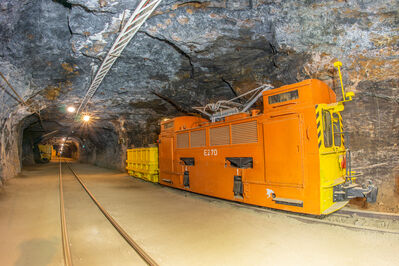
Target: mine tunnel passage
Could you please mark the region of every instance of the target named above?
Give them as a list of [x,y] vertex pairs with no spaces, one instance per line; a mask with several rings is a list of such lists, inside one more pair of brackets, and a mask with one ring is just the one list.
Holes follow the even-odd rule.
[[[97,0],[52,0],[23,1],[1,0],[0,9],[0,237],[0,265],[71,265],[70,260],[76,265],[233,265],[362,264],[365,259],[371,264],[396,264],[399,226],[399,133],[397,37],[399,1],[382,0],[374,1],[262,1],[227,0],[223,1]],[[258,89],[266,93],[249,96],[250,92]]]
[[16,132],[19,145],[15,148],[19,150],[20,161],[22,166],[29,166],[46,163],[59,157],[69,158],[81,162],[97,164],[107,167],[121,170],[124,168],[125,154],[121,140],[114,126],[110,123],[100,123],[93,118],[89,121],[75,124],[72,116],[66,116],[55,108],[47,110],[42,110],[40,118],[35,114],[25,117],[19,124],[19,128]]
[[[372,227],[359,225],[358,218],[352,219],[353,212],[349,211],[350,215],[334,214],[325,219],[307,217],[305,223],[296,216],[258,208],[251,208],[220,200],[215,203],[214,199],[178,191],[130,177],[124,173],[94,166],[97,161],[112,163],[115,157],[125,153],[114,147],[127,147],[114,129],[105,125],[81,124],[72,128],[65,120],[55,119],[50,114],[39,117],[32,115],[25,118],[21,124],[21,145],[24,167],[22,175],[10,180],[10,192],[24,191],[13,198],[15,202],[10,208],[0,197],[0,208],[6,213],[5,218],[0,217],[0,228],[8,228],[4,235],[14,241],[12,245],[0,248],[1,252],[9,252],[13,256],[1,256],[9,264],[26,261],[32,258],[31,254],[48,254],[32,257],[43,264],[43,259],[54,264],[62,264],[63,254],[70,254],[70,260],[76,264],[87,265],[110,264],[143,263],[143,257],[152,265],[163,264],[167,265],[184,264],[236,264],[238,259],[244,263],[296,263],[297,258],[314,254],[314,246],[320,246],[333,254],[343,254],[353,245],[357,245],[357,256],[374,255],[373,259],[383,257],[389,262],[395,262],[394,249],[399,231],[399,217],[392,215],[374,220],[363,218],[362,223],[374,222]],[[218,133],[216,141],[231,145],[230,141],[253,142],[258,139],[256,119],[262,116],[256,109],[252,113],[234,115],[234,123],[210,123],[202,118],[194,116],[183,116],[161,121],[160,150],[173,146],[169,133],[179,134],[176,139],[178,147],[189,149],[193,145],[205,145],[214,133],[201,135],[197,129],[191,143],[186,132],[194,127],[183,126],[187,122],[206,124],[210,131]],[[239,201],[247,197],[247,190],[243,190],[242,177],[256,165],[257,160],[249,157],[226,157],[229,162],[219,168],[234,175],[234,185],[228,186],[226,193],[234,194]],[[198,158],[182,156],[178,165],[184,172],[183,180],[184,188],[188,190],[196,185],[192,169],[202,163]],[[146,148],[135,148],[127,150],[139,159],[134,165],[150,165],[154,161],[158,162],[158,148],[154,146]],[[6,224],[21,217],[25,220],[34,220],[32,233],[23,233],[26,223],[18,223],[10,229]],[[273,101],[299,101],[299,93],[282,97],[272,97]],[[200,154],[208,157],[220,155],[224,150],[218,146]],[[281,246],[287,246],[294,251],[292,261],[281,255]],[[339,258],[329,255],[329,260],[333,262],[352,261],[352,253]],[[331,241],[338,241],[343,238],[347,239],[344,245],[337,245],[331,250]],[[309,247],[306,251],[295,248],[302,245],[305,238]],[[20,256],[15,249],[22,245],[28,249]],[[384,248],[371,249],[368,241],[373,241]],[[40,245],[32,240],[36,233],[42,237]],[[231,139],[226,133],[220,137],[221,130],[232,130]],[[273,255],[265,257],[259,249],[271,251]],[[312,257],[311,265],[319,265],[319,258]],[[270,196],[278,201],[287,203],[287,199]],[[243,227],[242,217],[252,225]],[[63,226],[62,242],[59,228],[60,220]],[[168,162],[161,153],[159,162]],[[322,241],[314,236],[327,235]],[[191,256],[181,256],[181,249]],[[388,227],[382,226],[386,221],[390,221]],[[300,238],[292,238],[293,234],[299,234]],[[334,141],[328,140],[329,146],[333,146]],[[75,161],[70,166],[64,161]],[[106,219],[112,223],[117,230],[113,229]],[[226,259],[225,254],[236,254]],[[107,251],[98,254],[99,248]],[[239,243],[250,243],[244,247]],[[31,199],[27,205],[26,198]]]
[[[68,158],[75,160],[80,160],[80,152],[86,150],[86,145],[85,140],[74,136],[68,136],[66,131],[59,123],[49,120],[50,121],[37,120],[30,123],[23,129],[22,142],[22,165],[26,166],[46,163],[57,160],[61,157]],[[29,120],[33,117],[29,117],[24,120]]]

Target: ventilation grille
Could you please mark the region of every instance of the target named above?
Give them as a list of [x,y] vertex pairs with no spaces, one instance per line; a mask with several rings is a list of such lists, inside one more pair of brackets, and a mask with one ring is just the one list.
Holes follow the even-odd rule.
[[230,126],[226,126],[222,127],[212,128],[210,130],[210,144],[211,146],[218,145],[226,145],[230,144],[229,127]]
[[191,147],[202,147],[206,146],[206,139],[205,130],[198,130],[200,131],[195,131],[191,132]]
[[177,148],[188,148],[189,146],[189,133],[181,133],[183,134],[178,134],[177,137]]
[[258,141],[257,136],[257,121],[252,121],[243,123],[237,124],[235,124],[231,125],[232,144],[256,143]]

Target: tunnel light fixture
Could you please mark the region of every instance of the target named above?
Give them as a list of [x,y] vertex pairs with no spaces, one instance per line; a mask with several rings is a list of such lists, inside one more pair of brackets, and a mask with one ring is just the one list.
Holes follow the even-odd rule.
[[83,118],[84,123],[85,122],[89,122],[91,118],[89,115],[84,115]]
[[69,106],[68,108],[67,106],[67,111],[70,113],[74,113],[76,110],[77,109],[73,106]]

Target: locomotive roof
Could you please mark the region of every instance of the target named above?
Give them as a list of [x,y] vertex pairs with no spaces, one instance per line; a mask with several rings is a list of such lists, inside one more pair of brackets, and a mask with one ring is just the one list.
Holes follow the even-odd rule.
[[[325,83],[316,79],[308,79],[301,82],[283,86],[278,88],[262,92],[263,100],[263,108],[264,106],[263,114],[279,110],[297,108],[309,105],[313,106],[317,104],[326,103],[326,104],[336,102],[336,96],[333,90]],[[166,131],[169,129],[173,131],[177,131],[213,125],[217,125],[226,122],[231,122],[246,119],[252,116],[248,113],[242,113],[238,114],[234,114],[230,117],[226,117],[225,121],[221,121],[212,123],[208,120],[197,116],[184,116],[168,119],[161,122],[162,131]]]

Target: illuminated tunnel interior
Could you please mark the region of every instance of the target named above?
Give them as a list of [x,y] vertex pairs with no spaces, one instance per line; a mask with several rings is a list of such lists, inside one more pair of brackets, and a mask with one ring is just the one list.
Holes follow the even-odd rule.
[[[223,100],[227,100],[247,92],[263,84],[270,84],[276,88],[308,79],[319,79],[331,87],[340,101],[342,95],[338,72],[333,62],[341,61],[343,83],[346,91],[355,93],[354,101],[347,103],[342,114],[346,136],[351,150],[354,170],[363,173],[358,178],[361,183],[370,179],[381,188],[381,210],[398,209],[394,187],[398,184],[399,126],[396,91],[398,86],[397,44],[394,40],[397,28],[397,12],[390,1],[367,2],[360,4],[349,1],[328,1],[319,5],[314,1],[297,2],[293,1],[184,1],[174,4],[166,2],[157,7],[156,13],[147,20],[114,63],[94,94],[82,105],[96,73],[125,21],[126,10],[135,7],[138,1],[90,1],[86,0],[22,1],[3,0],[0,4],[0,74],[0,179],[2,183],[21,172],[22,166],[42,161],[38,145],[51,145],[59,151],[63,137],[68,141],[63,145],[64,156],[71,156],[78,161],[124,171],[126,166],[126,149],[133,147],[146,147],[156,144],[163,119],[186,115],[204,115],[192,108]],[[376,4],[380,7],[378,14],[371,13]],[[86,114],[90,121],[83,121]]]
[[[0,237],[8,241],[0,241],[0,265],[68,265],[67,254],[75,255],[75,265],[139,265],[146,256],[136,255],[124,241],[130,238],[115,231],[83,190],[76,175],[80,174],[116,219],[160,265],[312,265],[329,264],[334,265],[397,264],[399,197],[399,0],[274,0],[0,0]],[[67,230],[58,226],[71,225],[71,238],[65,237]]]

